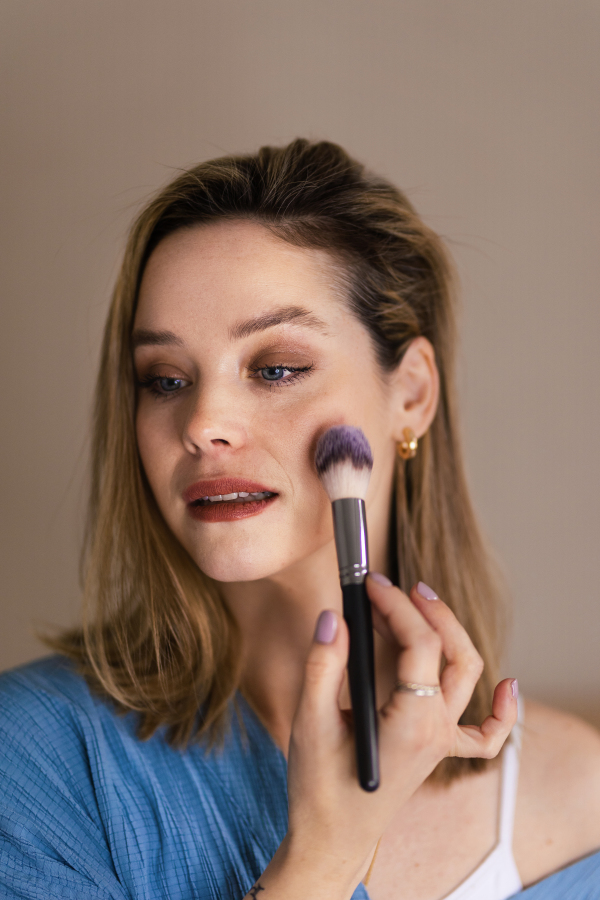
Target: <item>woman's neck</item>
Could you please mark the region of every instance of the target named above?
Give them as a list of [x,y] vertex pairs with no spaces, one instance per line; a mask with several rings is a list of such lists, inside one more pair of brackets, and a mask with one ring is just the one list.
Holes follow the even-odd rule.
[[[305,663],[319,613],[328,607],[342,613],[342,599],[333,540],[306,560],[269,578],[251,582],[221,584],[219,590],[239,625],[242,637],[242,659],[241,690],[286,756],[293,718],[301,691]],[[384,643],[376,634],[375,649],[378,689],[387,692],[393,680],[393,659]],[[340,696],[341,707],[351,706],[345,685]],[[373,569],[379,564],[379,571],[385,571],[382,560],[376,559]]]

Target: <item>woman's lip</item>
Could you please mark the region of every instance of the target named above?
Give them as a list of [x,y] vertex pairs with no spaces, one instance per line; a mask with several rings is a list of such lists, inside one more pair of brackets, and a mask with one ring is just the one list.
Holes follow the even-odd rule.
[[223,495],[242,492],[253,493],[269,492],[274,494],[278,493],[270,488],[258,483],[242,478],[227,477],[213,480],[202,481],[192,484],[184,491],[183,496],[184,501],[188,504],[204,497]]
[[260,500],[248,500],[242,503],[234,502],[223,502],[209,503],[205,505],[188,505],[187,510],[190,516],[197,521],[208,522],[221,522],[234,521],[255,516],[260,514],[276,501],[277,495]]

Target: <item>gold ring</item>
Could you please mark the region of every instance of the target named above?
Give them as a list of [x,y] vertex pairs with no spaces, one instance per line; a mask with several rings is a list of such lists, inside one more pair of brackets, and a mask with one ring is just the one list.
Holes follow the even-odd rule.
[[433,696],[441,692],[441,689],[440,685],[429,685],[398,680],[394,686],[394,691],[414,694],[417,696]]

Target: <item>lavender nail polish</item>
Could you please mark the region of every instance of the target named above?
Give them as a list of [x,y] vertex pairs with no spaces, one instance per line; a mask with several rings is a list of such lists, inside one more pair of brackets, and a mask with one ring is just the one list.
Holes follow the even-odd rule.
[[439,598],[435,591],[422,581],[419,581],[417,585],[417,590],[420,595],[425,599],[430,600],[438,600]]
[[511,689],[513,698],[516,699],[518,698],[519,694],[518,680],[516,678],[511,681]]
[[392,581],[388,577],[381,573],[377,572],[369,572],[369,577],[378,584],[387,587],[392,585]]
[[329,644],[334,641],[337,631],[337,616],[330,610],[323,610],[319,616],[315,630],[314,641],[318,643]]

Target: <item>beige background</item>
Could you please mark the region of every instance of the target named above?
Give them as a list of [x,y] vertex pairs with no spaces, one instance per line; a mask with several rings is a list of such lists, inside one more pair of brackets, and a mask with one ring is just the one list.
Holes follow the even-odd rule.
[[600,640],[599,491],[599,143],[600,5],[597,0],[196,0],[3,0],[0,10],[2,240],[2,533],[0,669],[24,662],[45,652],[32,633],[37,626],[75,621],[78,606],[77,563],[90,401],[101,328],[127,225],[145,197],[182,167],[225,152],[249,150],[302,135],[333,139],[406,189],[427,220],[450,241],[464,284],[462,385],[469,471],[479,512],[505,566],[515,599],[515,632],[506,673],[518,675],[525,692],[579,711],[600,722],[598,654]]

